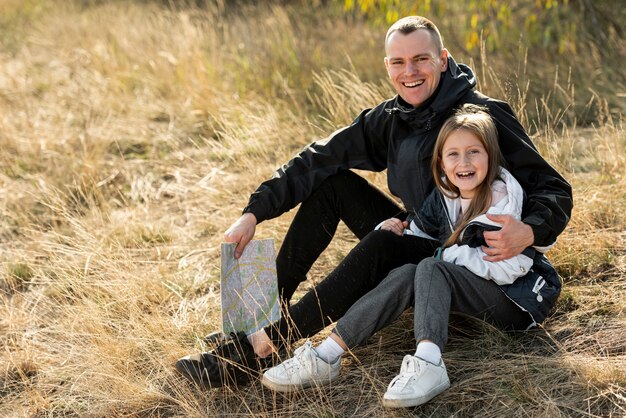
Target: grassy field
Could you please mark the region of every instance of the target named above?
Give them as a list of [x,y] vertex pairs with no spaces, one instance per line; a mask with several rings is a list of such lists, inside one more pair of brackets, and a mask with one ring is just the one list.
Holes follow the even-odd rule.
[[[473,62],[483,92],[510,100],[543,154],[574,186],[575,209],[569,226],[549,255],[566,282],[556,310],[541,329],[527,333],[504,333],[478,322],[454,324],[445,356],[452,384],[452,389],[416,410],[384,410],[380,402],[389,380],[397,373],[403,355],[413,350],[411,318],[408,314],[345,358],[341,377],[335,385],[285,396],[266,390],[257,382],[240,389],[201,390],[179,377],[172,366],[178,357],[203,349],[201,337],[219,325],[219,247],[223,231],[235,220],[258,184],[307,143],[350,121],[358,112],[393,94],[382,65],[384,31],[355,17],[341,18],[324,8],[242,5],[240,10],[224,6],[224,1],[203,9],[166,7],[157,2],[91,2],[88,6],[69,2],[6,0],[0,3],[0,404],[0,416],[412,416],[626,416],[626,130],[623,117],[626,83],[619,76],[625,45],[623,38],[614,62],[603,64],[595,53],[581,54],[580,66],[598,67],[586,77],[567,77],[568,70],[548,61],[535,71],[536,62],[515,51],[517,72],[507,72],[504,55],[472,56],[448,44],[458,61]],[[323,277],[357,242],[343,226],[298,295]],[[273,237],[280,243],[295,211],[260,225],[256,237]],[[361,173],[384,189],[385,174]],[[440,24],[444,36],[454,23],[452,19]]]

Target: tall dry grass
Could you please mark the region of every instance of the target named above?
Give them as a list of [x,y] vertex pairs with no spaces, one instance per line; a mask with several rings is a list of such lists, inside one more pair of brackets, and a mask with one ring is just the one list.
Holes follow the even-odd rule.
[[[152,3],[117,2],[96,4],[6,1],[2,5],[0,64],[0,407],[0,416],[346,416],[407,416],[411,414],[473,416],[624,416],[626,407],[624,287],[626,130],[602,97],[596,96],[587,105],[600,116],[591,127],[562,122],[565,109],[554,108],[551,97],[568,94],[572,87],[557,80],[536,100],[508,88],[484,60],[480,88],[512,100],[544,155],[573,183],[576,207],[570,225],[550,255],[567,281],[556,311],[541,330],[511,335],[473,321],[456,319],[445,356],[452,381],[452,389],[418,410],[383,411],[379,400],[405,353],[412,351],[410,315],[402,318],[345,359],[338,384],[285,396],[267,391],[257,382],[240,389],[201,390],[183,380],[172,367],[180,355],[203,349],[200,338],[219,325],[219,245],[224,229],[235,220],[253,189],[306,143],[346,123],[361,109],[373,105],[390,94],[377,48],[381,34],[356,20],[332,19],[318,10],[276,6],[242,6],[244,11],[225,10],[221,1],[204,9],[172,9]],[[356,242],[344,227],[313,269],[305,288],[323,277]],[[256,236],[282,240],[292,213],[260,225]],[[365,173],[369,179],[384,188],[385,174]],[[540,117],[524,116],[531,107]]]

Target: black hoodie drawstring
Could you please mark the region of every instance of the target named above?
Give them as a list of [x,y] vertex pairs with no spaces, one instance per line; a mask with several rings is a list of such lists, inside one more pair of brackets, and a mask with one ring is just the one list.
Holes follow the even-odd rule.
[[[391,115],[396,115],[405,116],[405,120],[410,123],[415,121],[417,118],[410,114],[416,109],[408,109],[401,107],[396,106],[390,109],[385,109],[386,112]],[[425,124],[417,126],[418,128],[422,128],[426,131],[429,131],[433,129],[433,122],[438,114],[436,111],[431,110],[425,122]]]

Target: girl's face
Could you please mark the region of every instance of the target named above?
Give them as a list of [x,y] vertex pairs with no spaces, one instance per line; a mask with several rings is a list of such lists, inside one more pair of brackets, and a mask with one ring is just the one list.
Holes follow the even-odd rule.
[[447,138],[443,146],[441,158],[441,165],[447,179],[459,189],[462,198],[473,198],[479,185],[483,182],[487,175],[488,169],[488,154],[482,143],[478,137],[470,131],[463,129],[459,129],[452,132]]

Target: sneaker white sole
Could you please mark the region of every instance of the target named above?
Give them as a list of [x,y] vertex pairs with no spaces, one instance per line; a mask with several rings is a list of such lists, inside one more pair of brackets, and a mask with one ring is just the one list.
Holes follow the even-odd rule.
[[295,392],[300,390],[309,388],[316,385],[326,385],[331,383],[340,374],[339,370],[335,373],[334,373],[327,378],[311,381],[300,384],[284,384],[276,382],[270,379],[263,375],[261,381],[262,385],[268,388],[278,392]]
[[300,390],[305,389],[311,386],[311,382],[300,385],[288,384],[283,384],[275,382],[271,380],[264,376],[263,376],[261,380],[262,385],[274,391],[279,392],[295,392]]
[[426,395],[421,397],[411,398],[405,398],[393,399],[383,398],[383,406],[390,408],[400,408],[413,407],[421,405],[429,401],[446,390],[450,387],[450,383],[451,382],[447,381],[442,383],[431,391]]

